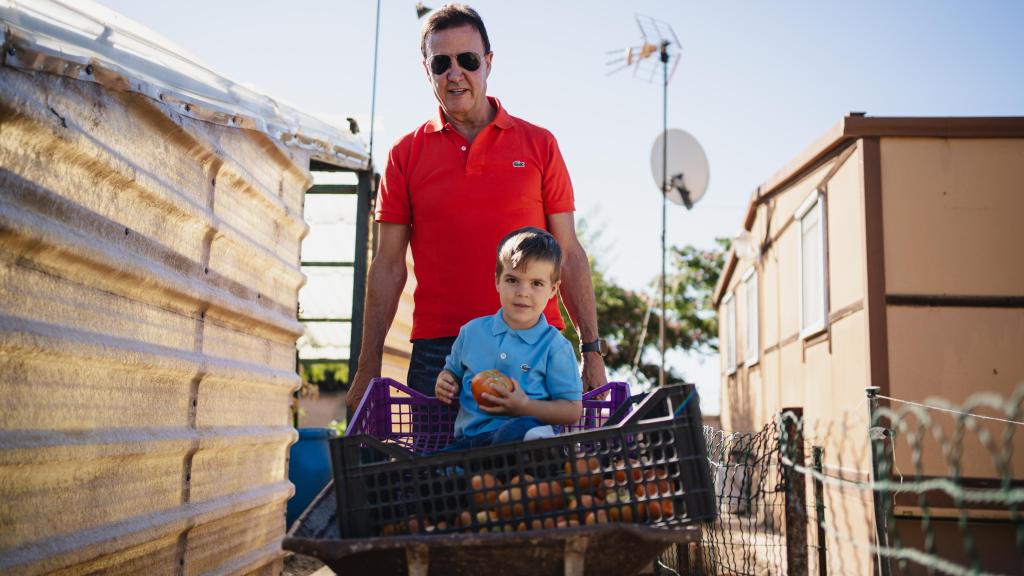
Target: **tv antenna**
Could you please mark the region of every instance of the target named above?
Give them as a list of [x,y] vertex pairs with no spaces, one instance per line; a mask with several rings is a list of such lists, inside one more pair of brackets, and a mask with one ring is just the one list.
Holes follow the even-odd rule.
[[[633,67],[633,77],[653,82],[660,66],[662,72],[663,112],[662,133],[656,141],[652,153],[652,168],[656,182],[662,195],[661,272],[660,282],[661,310],[659,325],[659,347],[660,353],[659,386],[665,386],[666,265],[667,201],[684,205],[689,209],[704,195],[708,180],[707,160],[700,146],[692,136],[680,130],[669,131],[667,124],[668,101],[667,88],[681,58],[681,45],[671,25],[666,22],[644,15],[636,14],[635,19],[641,34],[641,44],[609,53],[621,55],[605,64],[611,68],[608,75]],[[656,54],[660,57],[656,60],[651,57]]]
[[667,76],[663,79],[666,85],[673,75],[681,56],[681,45],[672,27],[667,23],[645,15],[635,14],[635,20],[640,30],[642,40],[639,45],[608,52],[608,55],[619,55],[619,57],[607,62],[606,66],[613,67],[606,75],[611,75],[627,68],[633,67],[633,76],[649,82],[653,82],[660,66],[651,56],[658,54],[661,61],[668,64]]

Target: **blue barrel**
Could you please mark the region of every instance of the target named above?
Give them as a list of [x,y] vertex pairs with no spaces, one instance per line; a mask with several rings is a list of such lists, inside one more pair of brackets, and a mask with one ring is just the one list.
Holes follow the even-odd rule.
[[328,441],[334,434],[334,430],[327,428],[299,428],[299,440],[290,447],[289,480],[295,485],[295,495],[287,502],[286,526],[290,526],[310,504],[315,497],[332,480],[332,472]]

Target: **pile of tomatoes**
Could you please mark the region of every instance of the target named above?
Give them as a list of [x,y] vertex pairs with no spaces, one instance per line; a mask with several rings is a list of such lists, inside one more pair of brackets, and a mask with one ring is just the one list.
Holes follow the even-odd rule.
[[443,532],[516,532],[618,522],[631,523],[655,523],[676,518],[673,498],[683,494],[677,474],[670,474],[669,469],[632,459],[616,459],[603,466],[597,457],[579,455],[565,462],[562,473],[551,479],[538,479],[529,474],[511,476],[504,482],[492,473],[474,474],[469,480],[471,507],[437,520],[411,517],[404,521],[383,526],[382,535],[413,534]]

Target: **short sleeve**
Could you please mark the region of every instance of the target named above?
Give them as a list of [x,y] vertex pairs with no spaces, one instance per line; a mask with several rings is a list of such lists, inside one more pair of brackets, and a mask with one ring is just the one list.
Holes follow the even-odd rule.
[[389,152],[383,176],[378,191],[375,215],[375,221],[398,224],[411,224],[412,218],[407,176],[406,175],[407,166],[403,159],[408,155],[403,153],[408,145],[407,139],[404,138],[394,144]]
[[468,325],[464,325],[460,330],[449,354],[446,358],[444,369],[452,373],[460,383],[463,379],[464,375],[464,365],[462,361],[463,345],[465,339],[465,335]]
[[550,133],[545,132],[547,139],[547,156],[542,177],[542,196],[545,215],[575,211],[574,195],[570,177],[556,140]]
[[550,348],[549,356],[547,364],[546,384],[549,395],[553,399],[562,399],[574,401],[579,401],[582,397],[582,382],[575,355],[568,341],[561,337],[558,342]]

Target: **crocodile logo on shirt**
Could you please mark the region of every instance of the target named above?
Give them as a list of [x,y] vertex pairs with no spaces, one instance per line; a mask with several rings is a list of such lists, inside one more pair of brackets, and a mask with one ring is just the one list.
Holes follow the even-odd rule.
[[524,372],[528,372],[530,368],[527,364],[523,363],[525,364],[521,364],[520,369]]
[[516,168],[522,168],[526,166],[525,162],[520,160],[515,160],[512,162],[512,166]]

